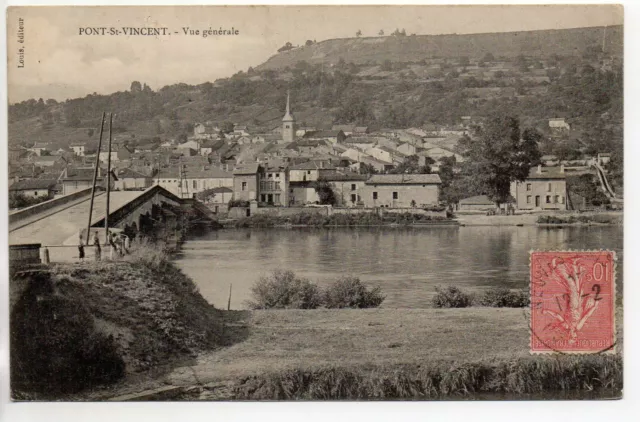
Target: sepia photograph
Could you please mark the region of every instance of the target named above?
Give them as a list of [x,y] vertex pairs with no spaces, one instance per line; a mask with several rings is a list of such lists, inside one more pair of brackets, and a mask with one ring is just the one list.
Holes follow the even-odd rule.
[[504,401],[615,400],[623,398],[624,292],[624,7],[616,4],[554,5],[96,6],[13,6],[6,8],[7,115],[8,239],[9,398],[15,402],[266,401]]

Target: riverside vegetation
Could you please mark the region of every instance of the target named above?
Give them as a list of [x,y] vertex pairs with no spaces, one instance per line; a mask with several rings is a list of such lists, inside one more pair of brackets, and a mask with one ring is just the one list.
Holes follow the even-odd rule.
[[520,308],[527,307],[530,303],[529,292],[523,289],[514,291],[510,289],[502,287],[494,287],[485,292],[481,297],[477,298],[472,294],[463,291],[455,286],[448,286],[444,287],[438,286],[436,289],[436,294],[433,298],[432,303],[435,308],[463,308],[472,306],[477,303],[482,306],[504,308],[502,307]]
[[233,223],[233,227],[238,228],[265,228],[288,225],[319,227],[342,226],[374,226],[395,224],[400,225],[408,225],[424,223],[451,221],[451,219],[444,216],[407,213],[384,213],[381,215],[371,212],[365,212],[354,214],[334,214],[326,216],[314,213],[299,213],[289,216],[277,216],[265,214],[258,214],[253,216],[241,218]]

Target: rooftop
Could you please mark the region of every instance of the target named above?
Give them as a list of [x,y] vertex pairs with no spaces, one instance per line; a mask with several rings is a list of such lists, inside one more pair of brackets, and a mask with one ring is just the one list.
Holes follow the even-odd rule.
[[476,196],[469,197],[461,200],[458,202],[462,205],[495,205],[495,202],[490,200],[486,195],[478,195]]
[[[184,169],[184,178],[189,179],[223,178],[232,178],[233,174],[215,166],[209,165],[195,165],[191,166],[187,165]],[[171,167],[161,169],[155,177],[155,179],[164,178],[170,178],[177,179],[181,177],[179,166],[173,166]]]
[[438,174],[380,174],[378,175],[373,175],[367,180],[366,184],[440,184],[441,180]]
[[246,164],[240,165],[235,168],[233,172],[233,175],[249,175],[258,173],[260,165],[256,163],[251,163],[253,164]]
[[[562,167],[532,167],[530,170],[529,175],[526,179],[566,179],[566,173],[564,172]],[[540,168],[540,172],[538,171]]]
[[33,190],[40,189],[48,189],[52,188],[56,185],[56,181],[51,179],[25,179],[14,183],[9,187],[9,191]]

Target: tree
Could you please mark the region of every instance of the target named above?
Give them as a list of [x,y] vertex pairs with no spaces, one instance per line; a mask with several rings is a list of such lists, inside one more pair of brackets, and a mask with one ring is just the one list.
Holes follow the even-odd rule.
[[336,197],[331,185],[329,182],[321,178],[313,183],[315,191],[319,198],[319,203],[325,205],[334,205],[336,202]]
[[345,97],[336,111],[334,117],[334,123],[353,123],[361,125],[363,124],[367,124],[375,120],[375,117],[370,109],[369,104],[364,98],[354,95]]
[[234,126],[233,122],[228,121],[224,121],[220,126],[220,130],[222,134],[225,134],[233,132],[234,128]]
[[282,52],[290,50],[294,48],[291,42],[286,42],[284,46],[283,46],[276,51],[281,52]]
[[462,153],[466,160],[462,169],[465,180],[476,194],[485,194],[499,206],[510,198],[510,182],[524,181],[528,175],[531,168],[540,162],[540,154],[537,143],[542,137],[535,130],[529,129],[521,132],[518,118],[498,114],[488,117],[483,127],[476,127],[473,140],[468,136],[464,136],[459,143]]
[[308,40],[305,42],[305,46],[310,46],[314,44],[314,41],[312,40]]
[[137,93],[142,92],[142,84],[138,81],[133,81],[131,84],[130,88],[130,92],[133,93]]
[[362,31],[358,29],[356,33],[356,37],[360,37],[362,35]]
[[384,36],[384,31],[382,28],[378,33],[379,36]]
[[412,155],[405,158],[403,162],[399,164],[389,171],[390,174],[427,174],[431,173],[431,169],[430,165],[436,163],[433,159],[429,157],[425,157],[425,165],[421,166],[419,163],[419,157],[416,155]]
[[388,59],[386,59],[382,64],[380,67],[380,70],[383,71],[389,71],[393,70],[392,62]]
[[491,62],[495,61],[495,58],[492,53],[488,52],[483,56],[482,61],[487,62]]

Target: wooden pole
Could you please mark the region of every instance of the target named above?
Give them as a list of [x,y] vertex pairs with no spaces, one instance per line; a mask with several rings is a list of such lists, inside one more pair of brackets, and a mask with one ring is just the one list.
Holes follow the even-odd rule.
[[99,166],[99,156],[100,152],[105,118],[105,112],[103,112],[101,123],[100,133],[99,140],[98,148],[96,154],[96,160],[92,188],[89,214],[87,230],[86,241],[87,246],[89,245],[90,233],[93,207],[95,195],[95,187],[97,179]]
[[111,159],[112,137],[112,127],[113,115],[114,114],[110,113],[108,147],[107,170],[106,202],[105,227],[105,245],[109,245],[109,224],[110,202],[110,198],[111,166]]
[[228,301],[228,305],[227,310],[230,310],[231,295],[232,291],[232,284],[230,284],[229,293]]

